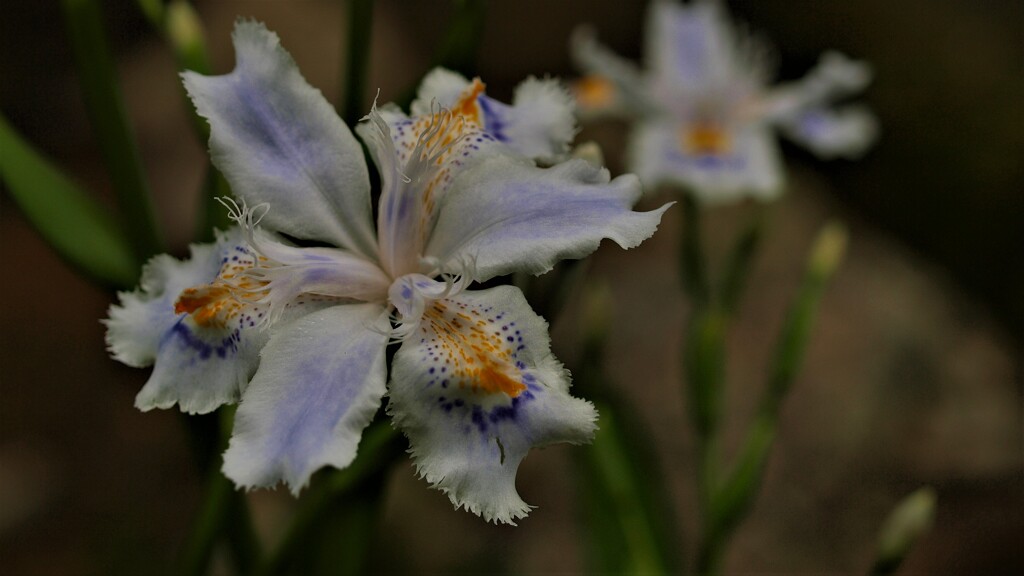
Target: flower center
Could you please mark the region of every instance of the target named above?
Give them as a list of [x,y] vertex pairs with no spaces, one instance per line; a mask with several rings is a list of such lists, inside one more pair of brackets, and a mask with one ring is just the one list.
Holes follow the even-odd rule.
[[596,75],[590,75],[577,80],[573,85],[573,90],[577,100],[582,107],[587,108],[597,108],[609,105],[614,98],[615,92],[614,84],[605,77]]
[[189,313],[198,326],[224,328],[244,307],[252,305],[265,296],[263,289],[268,283],[242,276],[241,273],[254,267],[257,261],[266,259],[247,254],[243,256],[237,255],[231,260],[224,262],[216,279],[211,284],[188,288],[182,291],[175,303],[175,314]]
[[684,128],[680,136],[683,149],[690,154],[718,156],[728,153],[731,147],[730,139],[727,132],[719,125],[713,122],[701,121]]

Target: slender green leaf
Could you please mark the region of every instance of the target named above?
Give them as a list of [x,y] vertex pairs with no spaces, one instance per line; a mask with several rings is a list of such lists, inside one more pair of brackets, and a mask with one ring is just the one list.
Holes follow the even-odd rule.
[[9,193],[33,225],[58,254],[71,264],[102,283],[118,288],[128,288],[136,282],[139,271],[139,264],[125,235],[114,218],[23,140],[7,122],[4,117],[0,115],[0,174]]
[[63,0],[62,5],[88,113],[117,197],[124,228],[140,261],[163,251],[152,208],[150,195],[137,149],[132,136],[103,29],[101,12],[96,0]]

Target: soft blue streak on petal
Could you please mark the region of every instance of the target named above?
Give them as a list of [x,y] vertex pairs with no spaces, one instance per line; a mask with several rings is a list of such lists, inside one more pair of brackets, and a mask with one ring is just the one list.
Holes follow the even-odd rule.
[[481,163],[458,178],[439,209],[440,215],[426,252],[444,264],[475,263],[477,281],[516,271],[538,274],[549,270],[558,260],[584,257],[597,248],[603,238],[610,238],[624,248],[634,247],[653,234],[667,205],[655,211],[642,213],[632,211],[631,207],[641,194],[640,182],[631,174],[609,181],[609,173],[582,160],[573,160],[545,170],[506,158],[497,157]]
[[[576,444],[589,441],[594,433],[596,414],[591,404],[568,395],[568,374],[551,354],[546,323],[530,309],[518,288],[504,286],[482,291],[466,291],[443,301],[473,319],[468,324],[482,331],[486,339],[504,349],[509,362],[498,367],[505,375],[526,387],[515,396],[474,391],[473,376],[464,369],[458,349],[449,357],[447,349],[438,349],[439,342],[457,346],[458,339],[450,339],[431,325],[407,338],[396,354],[393,366],[389,408],[396,424],[410,439],[411,449],[419,474],[446,493],[456,507],[463,507],[489,521],[513,524],[531,509],[519,496],[514,485],[517,468],[532,447],[564,442]],[[462,333],[468,336],[471,330],[463,326]]]
[[233,35],[237,56],[237,66],[229,75],[210,77],[188,72],[183,74],[185,86],[198,110],[211,124],[211,154],[215,163],[231,183],[233,191],[252,205],[267,202],[270,208],[262,222],[264,227],[296,237],[330,242],[369,257],[376,256],[371,219],[368,175],[361,149],[352,134],[320,92],[307,84],[290,56],[281,46],[277,36],[256,22],[239,21]]
[[236,416],[235,430],[225,457],[224,472],[240,486],[270,486],[284,480],[296,494],[307,483],[312,473],[326,464],[343,469],[354,459],[361,432],[372,418],[385,391],[384,353],[390,328],[384,308],[373,304],[350,304],[334,306],[312,313],[277,329],[263,351],[260,367],[246,391]]

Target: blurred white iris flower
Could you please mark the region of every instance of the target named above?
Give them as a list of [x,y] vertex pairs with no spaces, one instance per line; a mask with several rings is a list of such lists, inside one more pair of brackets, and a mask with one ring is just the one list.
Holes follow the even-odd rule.
[[646,70],[641,70],[598,43],[592,31],[580,28],[572,37],[572,56],[584,75],[573,87],[580,113],[585,117],[617,116],[635,120],[628,148],[628,165],[650,190],[664,184],[684,186],[706,203],[723,202],[747,196],[769,199],[777,197],[784,182],[774,128],[822,158],[858,157],[876,140],[878,129],[874,115],[858,105],[834,106],[837,101],[862,91],[872,79],[869,66],[832,51],[824,54],[816,67],[800,81],[768,87],[771,69],[768,49],[756,39],[733,28],[721,4],[714,0],[700,0],[687,4],[656,0],[649,9],[646,27]]

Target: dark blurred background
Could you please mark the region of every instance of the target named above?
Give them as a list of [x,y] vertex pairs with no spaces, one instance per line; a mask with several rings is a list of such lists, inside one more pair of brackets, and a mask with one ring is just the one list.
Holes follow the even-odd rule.
[[[858,573],[868,569],[879,524],[898,498],[925,483],[938,488],[937,526],[908,560],[907,573],[1008,573],[1024,571],[1024,464],[1022,369],[1024,318],[1024,4],[1017,0],[840,1],[729,1],[733,15],[775,43],[781,80],[798,78],[830,47],[872,62],[877,75],[862,99],[880,118],[883,136],[861,162],[822,162],[785,143],[791,190],[771,211],[769,232],[739,320],[730,336],[728,446],[749,417],[775,337],[813,235],[826,219],[840,218],[851,228],[851,252],[825,301],[803,372],[787,402],[779,438],[758,505],[732,545],[725,568],[735,572]],[[7,196],[0,196],[0,247],[5,265],[0,323],[0,573],[157,573],[173,559],[197,506],[201,481],[191,466],[178,414],[135,412],[131,401],[147,373],[121,367],[106,357],[100,323],[112,296],[78,278],[43,245]],[[486,527],[416,479],[406,461],[394,466],[381,534],[380,569],[437,571],[494,569],[535,572],[578,571],[584,569],[568,448],[537,451],[523,464],[519,485],[526,501],[540,506],[520,528]],[[633,252],[603,247],[594,260],[593,276],[608,281],[616,298],[608,370],[650,427],[672,495],[665,512],[679,516],[692,547],[695,522],[690,443],[678,359],[686,314],[674,266],[680,216],[670,211],[658,235]],[[6,2],[0,22],[0,106],[12,124],[81,183],[109,203],[111,190],[87,121],[58,2]],[[167,241],[181,255],[193,232],[206,148],[193,137],[171,54],[128,0],[103,2],[125,97]],[[640,60],[643,2],[496,0],[489,4],[478,66],[491,94],[505,99],[526,74],[573,77],[566,41],[575,25],[587,22],[621,55]],[[235,17],[253,16],[278,33],[309,81],[334,102],[342,87],[345,10],[341,1],[267,2],[197,2],[217,71],[233,67],[230,32]],[[452,12],[450,2],[381,0],[376,5],[367,98],[396,99],[426,72]],[[743,205],[717,210],[708,220],[709,249],[721,257],[753,210]],[[268,540],[278,536],[292,503],[286,493],[262,492],[252,496],[258,523]],[[613,172],[619,172],[624,125],[609,123],[586,127],[579,139],[601,142]],[[578,302],[555,321],[555,350],[570,365],[578,354]]]

